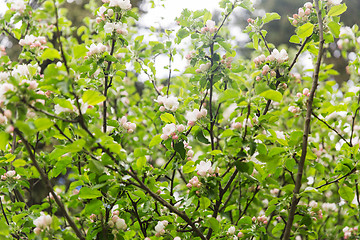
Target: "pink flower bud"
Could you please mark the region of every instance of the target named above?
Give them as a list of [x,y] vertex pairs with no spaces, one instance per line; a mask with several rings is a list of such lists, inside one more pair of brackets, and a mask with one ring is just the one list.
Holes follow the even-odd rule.
[[297,97],[301,97],[302,95],[302,93],[297,93],[296,95]]
[[260,75],[259,77],[258,75],[256,78],[256,81],[260,81],[261,79]]
[[303,95],[308,96],[310,91],[309,90],[308,88],[304,88],[303,91]]

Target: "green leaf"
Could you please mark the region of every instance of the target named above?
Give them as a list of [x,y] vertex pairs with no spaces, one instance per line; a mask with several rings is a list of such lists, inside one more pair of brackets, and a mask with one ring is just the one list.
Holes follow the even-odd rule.
[[328,12],[328,16],[337,16],[341,14],[347,10],[347,7],[345,3],[331,7],[330,11]]
[[279,102],[282,100],[282,94],[280,92],[273,90],[271,90],[271,89],[261,93],[260,96],[265,97],[263,98],[269,99],[274,101]]
[[299,37],[303,39],[310,36],[313,33],[314,25],[309,22],[307,22],[307,23],[299,27],[297,33]]
[[210,143],[206,137],[204,135],[202,130],[201,129],[197,131],[196,134],[196,139],[205,144],[210,144]]
[[258,50],[259,40],[259,34],[255,34],[252,36],[253,46],[255,50]]
[[292,35],[289,41],[289,42],[293,43],[298,44],[300,43],[300,39],[299,36],[295,35]]
[[185,159],[186,155],[186,150],[185,150],[183,142],[178,142],[174,144],[174,150],[179,153],[182,159]]
[[8,145],[9,135],[9,134],[5,132],[0,132],[0,150],[3,150],[3,152],[6,148],[7,143]]
[[46,118],[39,118],[34,121],[34,123],[37,129],[37,131],[40,131],[45,130],[53,126],[54,124],[50,119]]
[[146,155],[147,153],[147,149],[145,148],[136,148],[134,151],[134,157],[142,157]]
[[139,157],[136,162],[137,169],[140,170],[144,167],[147,161],[145,156],[141,156],[143,157]]
[[230,43],[223,41],[218,41],[218,44],[224,48],[225,50],[231,54],[233,53],[233,50],[231,48],[232,45]]
[[195,171],[196,167],[195,165],[194,167],[194,162],[192,161],[188,161],[183,167],[183,173],[191,173],[191,172]]
[[169,113],[163,113],[160,117],[162,121],[166,122],[167,123],[174,123],[175,125],[176,121],[173,115]]
[[82,187],[79,192],[79,197],[85,199],[92,199],[97,198],[102,196],[101,192],[99,190],[93,189],[86,187]]
[[211,203],[211,201],[206,197],[201,197],[200,200],[200,208],[204,209],[204,210],[208,208],[206,207],[209,207]]
[[91,105],[95,105],[106,100],[106,97],[101,94],[100,92],[92,90],[89,90],[85,92],[82,97],[83,102],[88,104]]
[[239,91],[238,91],[234,89],[230,88],[231,89],[227,89],[219,95],[218,101],[219,103],[234,99],[238,98],[239,96]]
[[218,232],[220,228],[218,220],[217,221],[214,217],[210,217],[212,218],[208,219],[208,221],[210,225],[211,228],[213,229],[214,233]]
[[96,160],[90,159],[89,162],[89,167],[91,172],[94,172],[99,175],[103,174],[104,172],[105,167],[104,166],[101,162]]
[[43,60],[48,59],[52,60],[57,59],[61,59],[59,52],[55,49],[52,48],[48,48],[42,53],[41,58]]
[[266,14],[262,19],[263,23],[267,23],[271,21],[281,19],[281,16],[277,13],[266,13]]
[[350,203],[352,202],[355,196],[355,194],[353,190],[353,189],[347,186],[341,186],[339,190],[339,194],[341,198],[342,198]]
[[151,148],[161,143],[162,139],[161,140],[161,135],[159,134],[155,136],[154,136],[150,142],[149,144],[149,148]]
[[23,218],[29,214],[27,213],[20,213],[22,214],[15,215],[12,217],[12,221],[16,223]]
[[83,57],[85,57],[88,50],[83,44],[79,45],[75,45],[73,48],[74,58],[77,59]]
[[328,23],[328,26],[332,34],[337,38],[339,37],[340,31],[340,24],[336,22],[332,21]]
[[17,167],[21,167],[26,165],[27,164],[25,160],[21,159],[19,159],[15,160],[12,164],[13,166],[17,168]]
[[92,200],[88,203],[86,205],[84,211],[86,214],[90,214],[94,213],[95,214],[99,213],[102,209],[103,205],[102,201],[101,201],[97,199],[94,199]]

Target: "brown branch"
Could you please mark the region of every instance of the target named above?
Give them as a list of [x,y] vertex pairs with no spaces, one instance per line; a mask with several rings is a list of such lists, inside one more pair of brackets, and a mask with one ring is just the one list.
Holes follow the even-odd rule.
[[55,201],[59,207],[63,215],[66,219],[68,222],[70,226],[74,231],[78,238],[82,240],[85,240],[85,238],[81,232],[76,225],[72,218],[71,218],[62,202],[56,194],[48,177],[39,164],[36,159],[35,156],[32,151],[29,143],[24,137],[19,129],[15,128],[14,130],[22,141],[25,147],[34,166],[36,168],[45,184],[47,189],[52,195]]
[[350,172],[341,177],[334,180],[321,185],[315,188],[315,189],[319,189],[323,187],[331,184],[334,183],[338,182],[343,179],[356,172],[356,171],[357,170],[355,166]]
[[198,229],[193,221],[189,218],[187,214],[183,211],[178,210],[177,208],[173,206],[168,202],[158,195],[150,190],[138,177],[133,171],[127,173],[137,182],[141,189],[142,189],[149,194],[152,198],[171,211],[183,219],[193,230],[193,232],[197,234],[202,240],[206,240],[206,239],[202,232]]
[[271,51],[266,40],[261,31],[259,31],[260,35],[261,36],[264,43],[269,53],[271,54]]
[[308,141],[309,136],[313,101],[315,93],[318,83],[320,68],[323,52],[323,46],[324,42],[323,33],[323,21],[320,9],[319,8],[319,0],[315,0],[315,7],[317,14],[318,21],[319,27],[319,49],[313,79],[312,86],[307,104],[307,110],[306,114],[304,130],[302,146],[302,151],[300,160],[298,166],[298,170],[296,178],[295,189],[294,187],[288,219],[284,231],[283,240],[290,240],[291,229],[293,224],[295,214],[299,200],[300,199],[298,195],[300,191],[302,178],[303,174],[305,161],[307,153]]

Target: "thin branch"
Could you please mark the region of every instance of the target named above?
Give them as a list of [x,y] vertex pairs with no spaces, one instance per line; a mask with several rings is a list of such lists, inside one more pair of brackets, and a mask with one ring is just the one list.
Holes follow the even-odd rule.
[[54,199],[61,211],[64,216],[68,222],[70,226],[74,231],[78,238],[82,240],[85,240],[85,238],[81,232],[76,225],[72,218],[71,218],[62,202],[56,194],[48,177],[39,164],[36,159],[35,156],[32,151],[29,143],[24,137],[19,129],[15,128],[14,130],[22,141],[26,149],[33,164],[39,173],[41,177],[41,178],[45,183],[47,189],[52,195]]
[[3,215],[6,221],[7,225],[11,225],[10,224],[9,222],[6,214],[2,203],[1,196],[0,198],[0,202]]
[[[359,112],[360,107],[358,107],[355,111],[355,112],[352,118],[351,132],[350,141],[351,146],[352,144],[352,140],[354,131],[355,121],[357,114],[358,110]],[[357,102],[359,106],[360,100],[360,92],[358,93],[359,97],[358,95],[358,100]]]
[[271,51],[266,40],[261,31],[259,31],[260,35],[261,36],[264,43],[269,53],[271,54]]
[[289,73],[293,67],[297,61],[297,60],[305,46],[307,42],[311,39],[312,35],[312,33],[310,36],[306,38],[304,42],[302,44],[299,50],[296,54],[296,55],[291,64],[288,68]]
[[187,214],[183,211],[178,210],[177,208],[173,206],[168,202],[158,195],[150,190],[138,177],[133,171],[127,173],[137,182],[141,189],[142,189],[146,192],[155,200],[174,213],[180,217],[187,223],[190,225],[193,230],[193,232],[197,234],[202,240],[206,240],[205,236],[202,233],[196,226],[194,222],[189,218]]
[[319,189],[325,186],[338,182],[343,179],[356,172],[356,171],[357,170],[355,166],[350,172],[341,177],[334,180],[321,185],[315,188],[315,189]]
[[169,93],[169,91],[171,80],[170,82],[171,78],[172,71],[171,67],[172,59],[172,53],[170,49],[169,64],[169,72],[167,84],[167,91],[166,93],[168,97]]
[[252,197],[247,203],[244,210],[239,217],[236,223],[237,224],[240,219],[245,215],[247,210],[251,203],[254,199],[256,195],[260,190],[259,185],[257,185],[254,193]]
[[319,27],[319,48],[318,52],[317,61],[315,67],[312,85],[309,98],[307,104],[307,109],[305,121],[304,132],[303,137],[301,157],[298,165],[298,169],[295,186],[293,193],[288,219],[284,231],[283,240],[290,240],[291,229],[293,224],[295,214],[299,200],[299,196],[298,195],[300,191],[305,161],[307,153],[308,141],[309,136],[311,119],[313,104],[314,95],[317,88],[319,76],[321,62],[323,54],[323,46],[324,42],[323,33],[323,21],[320,9],[319,8],[319,0],[315,0],[315,7],[317,14],[318,21]]
[[70,71],[69,68],[65,55],[64,50],[62,45],[61,36],[59,28],[58,19],[59,21],[58,10],[58,9],[56,5],[56,1],[54,0],[53,0],[55,13],[55,20],[56,18],[55,24],[57,32],[57,38],[59,45],[60,50],[62,58],[64,64],[68,75],[70,75]]
[[24,101],[26,100],[22,100],[23,102],[24,103],[30,108],[37,112],[40,112],[44,114],[49,117],[57,119],[65,122],[74,123],[78,123],[78,120],[76,120],[66,119],[53,114],[45,111],[34,106],[33,106],[30,104],[26,102]]
[[345,139],[337,130],[329,125],[325,120],[321,119],[313,112],[312,111],[312,115],[327,126],[330,129],[336,133],[339,137],[345,141],[348,146],[352,147],[352,144]]

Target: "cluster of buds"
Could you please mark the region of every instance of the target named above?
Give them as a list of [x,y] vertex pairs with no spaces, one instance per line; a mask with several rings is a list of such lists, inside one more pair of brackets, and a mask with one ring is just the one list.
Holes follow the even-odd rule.
[[[269,72],[271,77],[276,77],[276,73],[275,70],[271,70],[269,66],[270,65],[265,64],[262,69],[262,75],[265,76],[266,76]],[[259,80],[258,78],[257,80]]]
[[102,5],[97,13],[98,18],[97,16],[96,21],[98,23],[102,22],[100,21],[105,21],[105,18],[108,17],[112,17],[114,13],[113,9],[107,9],[107,8],[103,6]]
[[196,73],[203,73],[210,69],[211,65],[211,63],[209,62],[205,64],[201,64],[198,69],[195,70]]
[[97,44],[97,45],[93,43],[93,44],[90,45],[90,47],[86,47],[89,51],[87,52],[87,56],[90,57],[94,55],[96,55],[104,53],[107,49],[107,47],[101,43]]
[[215,27],[215,21],[209,20],[206,21],[206,26],[202,28],[201,29],[201,33],[204,34],[208,32],[213,33],[215,33],[218,29],[219,28]]
[[[184,144],[185,149],[189,150],[187,152],[187,160],[191,160],[192,159],[194,155],[194,151],[193,151],[191,146],[186,142]],[[178,130],[179,132],[179,126],[184,126],[185,127],[184,125],[178,125]],[[181,128],[180,130],[182,130],[182,127]],[[185,128],[184,129],[185,131]]]
[[304,96],[309,97],[310,95],[310,90],[308,88],[304,88],[302,93],[297,93],[297,95],[295,96],[300,97]]
[[303,23],[307,21],[308,19],[308,17],[311,13],[313,6],[313,4],[309,2],[306,2],[304,5],[304,7],[298,9],[298,14],[293,14],[293,18],[289,18],[292,20],[292,25],[296,26],[300,23]]
[[255,20],[251,18],[248,18],[247,21],[249,24],[254,24],[255,22]]
[[94,214],[89,215],[91,216],[89,217],[91,222],[95,222],[97,218],[97,215],[93,213]]
[[114,230],[125,230],[127,229],[127,225],[124,219],[118,217],[120,211],[116,210],[112,212],[112,218],[109,220],[108,225],[112,228],[117,228]]
[[351,237],[353,232],[355,235],[358,230],[358,227],[357,226],[353,228],[350,228],[347,226],[343,228],[344,235],[344,239],[347,239]]
[[201,187],[202,184],[199,180],[197,176],[194,176],[193,178],[189,180],[189,182],[186,186],[189,188],[194,187],[198,188]]
[[226,55],[223,55],[221,62],[223,64],[225,64],[228,69],[231,69],[231,65],[233,60],[233,57],[226,57]]
[[185,57],[187,60],[190,60],[196,56],[196,51],[193,50],[189,52]]
[[131,122],[128,122],[126,116],[123,116],[120,120],[120,124],[123,128],[127,130],[128,133],[133,133],[136,128],[136,124]]
[[191,112],[187,112],[185,117],[188,122],[187,124],[190,126],[194,126],[196,122],[202,118],[206,117],[207,113],[207,110],[204,108],[200,109],[202,110],[195,109]]
[[168,224],[168,221],[164,220],[163,221],[159,221],[155,227],[156,234],[154,235],[157,237],[159,237],[165,233],[165,229]]
[[20,175],[16,174],[16,172],[17,171],[11,170],[9,171],[8,171],[2,175],[1,176],[1,180],[9,180],[7,179],[19,180],[21,178]]
[[[6,121],[10,119],[12,117],[12,113],[11,110],[6,109],[5,111],[4,109],[4,114],[3,116],[0,112],[0,124],[2,124],[6,123]],[[5,172],[4,176],[6,174]],[[13,171],[8,171],[11,172]],[[11,174],[10,172],[9,174]]]
[[5,46],[1,45],[0,46],[0,57],[8,55],[6,53],[6,51]]
[[268,218],[264,215],[260,215],[262,216],[258,216],[256,219],[255,215],[252,219],[253,223],[254,222],[258,221],[256,222],[266,224],[268,223]]
[[158,96],[157,100],[155,100],[160,106],[159,111],[163,112],[166,110],[168,110],[174,112],[178,109],[179,105],[178,98],[173,96]]
[[22,39],[19,41],[19,45],[24,46],[30,46],[30,48],[34,48],[39,47],[37,48],[43,49],[47,47],[48,46],[44,46],[47,42],[45,37],[41,36],[37,37],[33,35],[26,35],[24,39]]
[[37,236],[38,235],[43,231],[50,228],[52,221],[52,217],[48,215],[46,215],[42,212],[41,211],[41,216],[34,220],[33,222],[36,227],[34,230],[34,232]]
[[[176,125],[173,123],[169,124],[167,124],[161,129],[163,130],[163,134],[161,135],[161,139],[166,140],[171,137],[173,140],[177,140],[178,138],[178,133],[181,133],[185,131],[186,129],[187,128],[183,125],[182,124]],[[190,148],[191,150],[191,147]]]
[[289,113],[290,112],[296,114],[300,113],[301,111],[299,107],[291,106],[288,108]]

